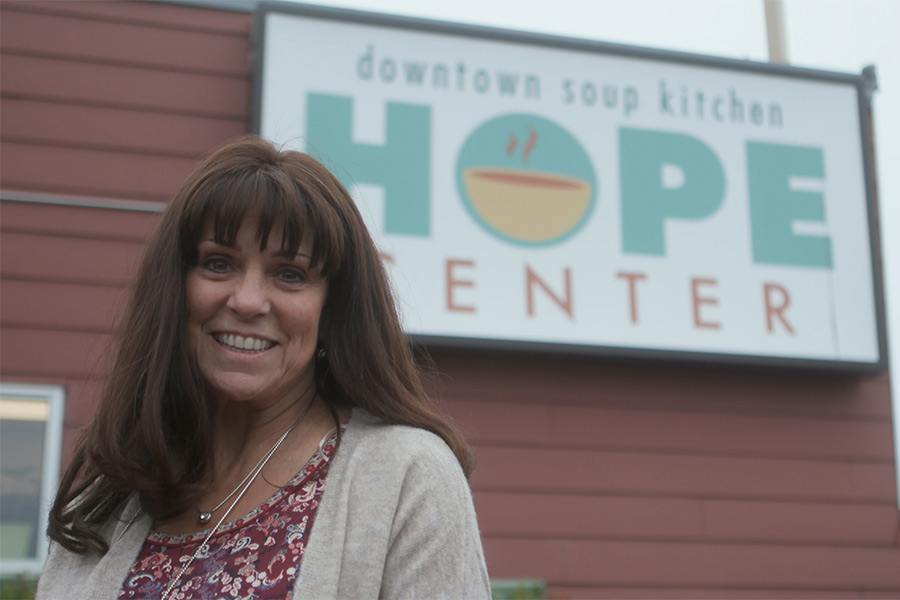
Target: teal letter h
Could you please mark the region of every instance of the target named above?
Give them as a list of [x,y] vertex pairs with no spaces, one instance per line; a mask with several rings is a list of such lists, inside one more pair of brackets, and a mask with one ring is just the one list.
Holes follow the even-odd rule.
[[342,96],[308,93],[306,131],[309,146],[314,146],[329,163],[340,166],[336,173],[346,188],[351,183],[362,183],[378,185],[384,189],[384,232],[390,234],[401,234],[427,237],[430,232],[430,107],[392,102],[387,103],[385,145],[355,143],[352,138],[352,98]]

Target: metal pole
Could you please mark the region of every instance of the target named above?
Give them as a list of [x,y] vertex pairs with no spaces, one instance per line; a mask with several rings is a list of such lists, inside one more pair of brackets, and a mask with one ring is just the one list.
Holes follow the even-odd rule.
[[764,0],[768,42],[769,58],[769,62],[788,64],[784,22],[784,13],[782,0]]

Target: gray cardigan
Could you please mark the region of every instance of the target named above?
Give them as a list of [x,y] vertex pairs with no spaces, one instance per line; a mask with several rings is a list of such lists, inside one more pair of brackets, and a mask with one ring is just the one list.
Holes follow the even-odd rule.
[[[445,443],[435,435],[420,429],[386,424],[356,408],[345,431],[340,447],[331,462],[325,488],[294,590],[293,599],[366,598],[423,598],[472,599],[490,598],[490,587],[470,491],[458,462]],[[72,554],[53,543],[38,586],[37,599],[116,599],[124,580],[140,550],[150,529],[150,519],[141,515],[128,530],[124,529],[138,506],[133,498],[122,512],[125,518],[111,519],[103,531],[113,543],[105,556]]]

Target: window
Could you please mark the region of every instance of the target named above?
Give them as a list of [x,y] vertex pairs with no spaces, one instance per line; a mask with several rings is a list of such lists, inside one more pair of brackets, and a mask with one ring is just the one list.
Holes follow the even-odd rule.
[[47,525],[47,514],[56,490],[59,472],[64,405],[64,392],[61,387],[0,383],[0,573],[40,572],[47,553],[48,543],[45,533]]

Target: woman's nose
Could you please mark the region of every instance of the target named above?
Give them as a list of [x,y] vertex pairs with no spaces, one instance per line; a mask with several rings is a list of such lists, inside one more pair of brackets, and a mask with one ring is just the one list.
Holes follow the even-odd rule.
[[270,309],[270,301],[264,279],[261,275],[251,271],[244,273],[235,281],[226,305],[243,318],[247,318],[267,314]]

